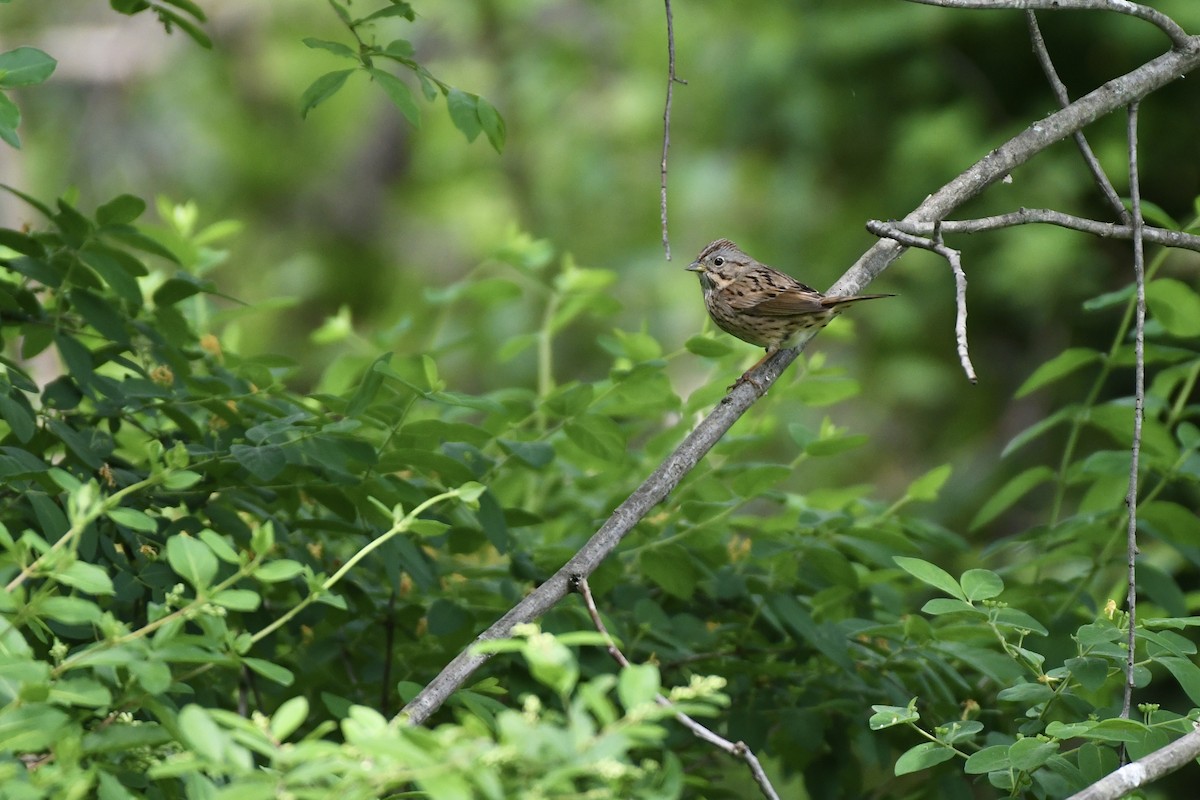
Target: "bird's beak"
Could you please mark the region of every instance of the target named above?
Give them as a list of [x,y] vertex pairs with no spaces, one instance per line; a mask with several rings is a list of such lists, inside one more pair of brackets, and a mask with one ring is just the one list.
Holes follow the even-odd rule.
[[703,266],[701,265],[699,261],[694,261],[685,268],[688,272],[689,271],[701,273],[705,271]]

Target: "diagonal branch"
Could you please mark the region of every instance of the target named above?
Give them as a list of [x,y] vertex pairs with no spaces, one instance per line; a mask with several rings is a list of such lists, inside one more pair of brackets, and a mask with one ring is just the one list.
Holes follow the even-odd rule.
[[[666,497],[760,395],[757,386],[768,388],[806,344],[802,341],[798,347],[785,349],[768,358],[754,373],[754,380],[738,384],[637,489],[626,499],[574,557],[479,636],[479,641],[508,637],[514,624],[531,621],[543,615],[569,592],[571,576],[589,576],[643,516]],[[1067,107],[1039,121],[994,150],[930,196],[902,220],[907,224],[940,220],[1041,151],[1101,117],[1127,105],[1200,67],[1200,37],[1189,37],[1186,43],[1081,97]],[[467,647],[401,711],[412,725],[422,723],[490,657]],[[856,294],[904,252],[905,247],[891,240],[879,240],[828,291],[832,294]],[[1058,0],[1065,7],[1075,5],[1068,0]]]
[[[1125,223],[1130,222],[1130,216],[1082,131],[1076,131],[1072,136],[1101,193],[1105,198],[1118,220]],[[1053,64],[1033,10],[1026,10],[1026,16],[1030,37],[1036,57],[1061,108],[1070,105],[1069,95],[1065,85],[1060,78]]]
[[950,8],[977,10],[1092,10],[1109,11],[1135,17],[1151,23],[1160,28],[1171,41],[1175,49],[1184,50],[1189,49],[1192,38],[1173,20],[1165,14],[1152,8],[1125,0],[907,0],[919,4]]

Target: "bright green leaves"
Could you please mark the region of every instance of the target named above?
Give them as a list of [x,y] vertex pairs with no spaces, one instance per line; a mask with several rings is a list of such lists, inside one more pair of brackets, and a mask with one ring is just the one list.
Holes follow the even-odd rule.
[[191,0],[164,0],[152,4],[146,0],[110,0],[111,7],[120,14],[133,15],[150,9],[168,34],[176,28],[179,28],[197,44],[206,49],[212,49],[212,41],[198,25],[207,20],[202,8]]
[[342,88],[349,76],[356,71],[352,69],[344,69],[324,73],[305,89],[301,97],[301,115],[306,117],[308,112],[332,96]]
[[16,130],[20,123],[20,111],[14,102],[3,93],[3,90],[34,85],[44,82],[53,72],[57,64],[55,60],[40,50],[30,47],[20,47],[0,54],[0,139],[15,148],[20,148],[20,140]]
[[173,570],[191,584],[198,591],[203,591],[211,585],[217,571],[218,563],[216,556],[204,542],[186,535],[177,535],[168,540],[166,549],[168,562]]
[[1194,338],[1200,336],[1200,295],[1190,286],[1178,280],[1162,278],[1149,282],[1146,287],[1146,301],[1152,318],[1161,324],[1168,334],[1182,338]]
[[354,38],[356,47],[339,42],[308,37],[302,42],[311,49],[325,51],[340,59],[356,62],[356,67],[326,72],[315,79],[303,93],[301,99],[301,113],[304,117],[313,109],[337,93],[353,73],[361,71],[380,87],[391,102],[414,127],[420,125],[420,111],[411,88],[397,76],[377,65],[381,61],[391,62],[412,74],[426,99],[432,101],[440,94],[444,95],[451,122],[472,143],[482,132],[497,152],[502,152],[506,139],[506,125],[498,110],[482,97],[446,84],[415,60],[413,47],[409,41],[397,38],[382,47],[363,38],[360,32],[362,28],[380,20],[397,17],[411,21],[416,17],[409,4],[393,2],[360,18],[354,18],[348,6],[334,0],[330,5]]

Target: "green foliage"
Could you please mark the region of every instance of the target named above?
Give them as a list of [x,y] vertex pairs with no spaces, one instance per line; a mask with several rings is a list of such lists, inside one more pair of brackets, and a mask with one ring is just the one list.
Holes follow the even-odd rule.
[[[1061,797],[1114,769],[1120,745],[1137,757],[1189,729],[1200,695],[1195,657],[1198,461],[1196,287],[1190,273],[1151,265],[1147,422],[1141,494],[1136,719],[1118,719],[1129,618],[1120,610],[1132,403],[1129,395],[1131,286],[1104,293],[1082,306],[1112,345],[1082,339],[1050,346],[1017,393],[1044,413],[1012,438],[995,473],[983,447],[922,462],[922,446],[958,432],[943,413],[930,425],[895,398],[932,375],[902,335],[877,370],[838,365],[826,342],[851,335],[845,319],[835,324],[591,577],[601,612],[634,666],[615,668],[576,597],[509,639],[482,646],[494,656],[425,728],[394,719],[403,702],[569,556],[717,401],[749,350],[721,333],[695,332],[699,294],[679,336],[654,276],[606,267],[622,260],[604,203],[636,206],[618,168],[576,180],[584,125],[617,140],[606,124],[639,115],[618,89],[581,125],[537,65],[501,105],[531,93],[552,110],[543,140],[525,125],[525,158],[569,139],[566,160],[529,174],[563,182],[536,230],[561,217],[602,246],[603,259],[557,254],[551,242],[474,223],[500,214],[459,203],[494,191],[454,191],[454,237],[435,230],[435,253],[406,253],[417,279],[385,271],[395,316],[372,328],[356,303],[339,295],[299,338],[309,363],[272,355],[242,328],[284,301],[239,305],[227,286],[269,262],[245,242],[226,252],[235,221],[201,225],[196,205],[155,204],[122,193],[90,211],[73,195],[51,204],[22,193],[36,222],[0,230],[0,582],[0,784],[11,797],[505,797],[750,797],[758,792],[743,768],[676,725],[671,714],[682,710],[757,751],[786,797],[961,797],[979,787],[1014,796]],[[882,120],[805,113],[770,123],[796,97],[830,90],[811,81],[822,69],[851,75],[850,53],[892,56],[900,28],[917,43],[927,34],[915,16],[857,10],[853,27],[835,14],[807,15],[798,66],[794,24],[767,25],[736,71],[719,59],[691,60],[692,92],[713,83],[730,102],[688,105],[692,131],[721,130],[720,162],[732,161],[728,145],[770,154],[769,171],[837,190],[884,159],[858,136]],[[403,38],[381,46],[363,33],[413,21],[410,4],[393,1],[359,17],[331,3],[350,43],[308,37],[308,47],[351,63],[318,79],[299,101],[306,113],[364,72],[414,126],[420,116],[412,88],[380,64],[403,67],[431,101],[441,94],[459,131],[503,146],[505,125],[488,102],[434,79]],[[974,114],[960,109],[907,120],[895,143],[905,192],[975,152]],[[721,217],[839,227],[822,213],[795,213],[804,193],[750,161],[737,161],[761,207],[737,206],[734,175],[703,175]],[[1033,267],[1044,281],[1070,260],[1039,245],[1036,259],[1012,258],[996,271],[1007,324]],[[787,163],[784,140],[846,148],[831,175]],[[123,14],[152,10],[167,26],[204,21],[192,3],[113,3]],[[486,255],[457,271],[448,253],[467,232]],[[864,421],[887,416],[914,437],[867,436]],[[427,228],[426,195],[387,222]],[[26,53],[9,76],[49,74],[50,58]],[[978,403],[932,379],[919,396]],[[828,261],[834,237],[812,237],[815,261]],[[935,315],[934,303],[906,303],[893,312]],[[914,92],[931,84],[910,72],[898,84]],[[523,29],[518,58],[539,53]],[[358,255],[343,240],[338,269]],[[595,37],[614,53],[624,37]],[[452,183],[434,168],[439,193]]]
[[304,39],[304,44],[311,49],[326,51],[338,58],[358,63],[355,68],[326,72],[313,81],[304,92],[300,102],[302,117],[341,90],[349,77],[356,72],[364,72],[383,89],[391,102],[414,127],[420,125],[420,112],[410,87],[393,74],[374,65],[376,61],[391,62],[412,74],[417,79],[426,101],[435,100],[440,92],[445,98],[451,120],[471,143],[482,131],[497,152],[502,152],[506,137],[506,126],[498,111],[484,98],[454,87],[439,79],[414,59],[414,47],[408,39],[393,39],[383,46],[363,36],[362,32],[379,22],[399,18],[412,22],[416,16],[410,4],[401,0],[388,0],[388,4],[357,19],[345,4],[329,0],[330,5],[353,39],[353,46],[340,42],[310,37]]
[[[39,84],[49,78],[56,66],[56,61],[44,52],[32,47],[20,47],[0,54],[0,92],[14,88]],[[4,94],[0,93],[0,139],[15,148],[20,148],[20,140],[16,131],[21,119],[20,111],[16,104]]]

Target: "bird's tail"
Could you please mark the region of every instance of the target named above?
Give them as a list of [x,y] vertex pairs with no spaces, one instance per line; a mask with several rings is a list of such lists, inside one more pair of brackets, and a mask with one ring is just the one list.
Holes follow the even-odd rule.
[[828,308],[835,308],[862,301],[896,296],[893,294],[871,294],[867,295],[839,296],[826,296],[821,299],[821,305]]

